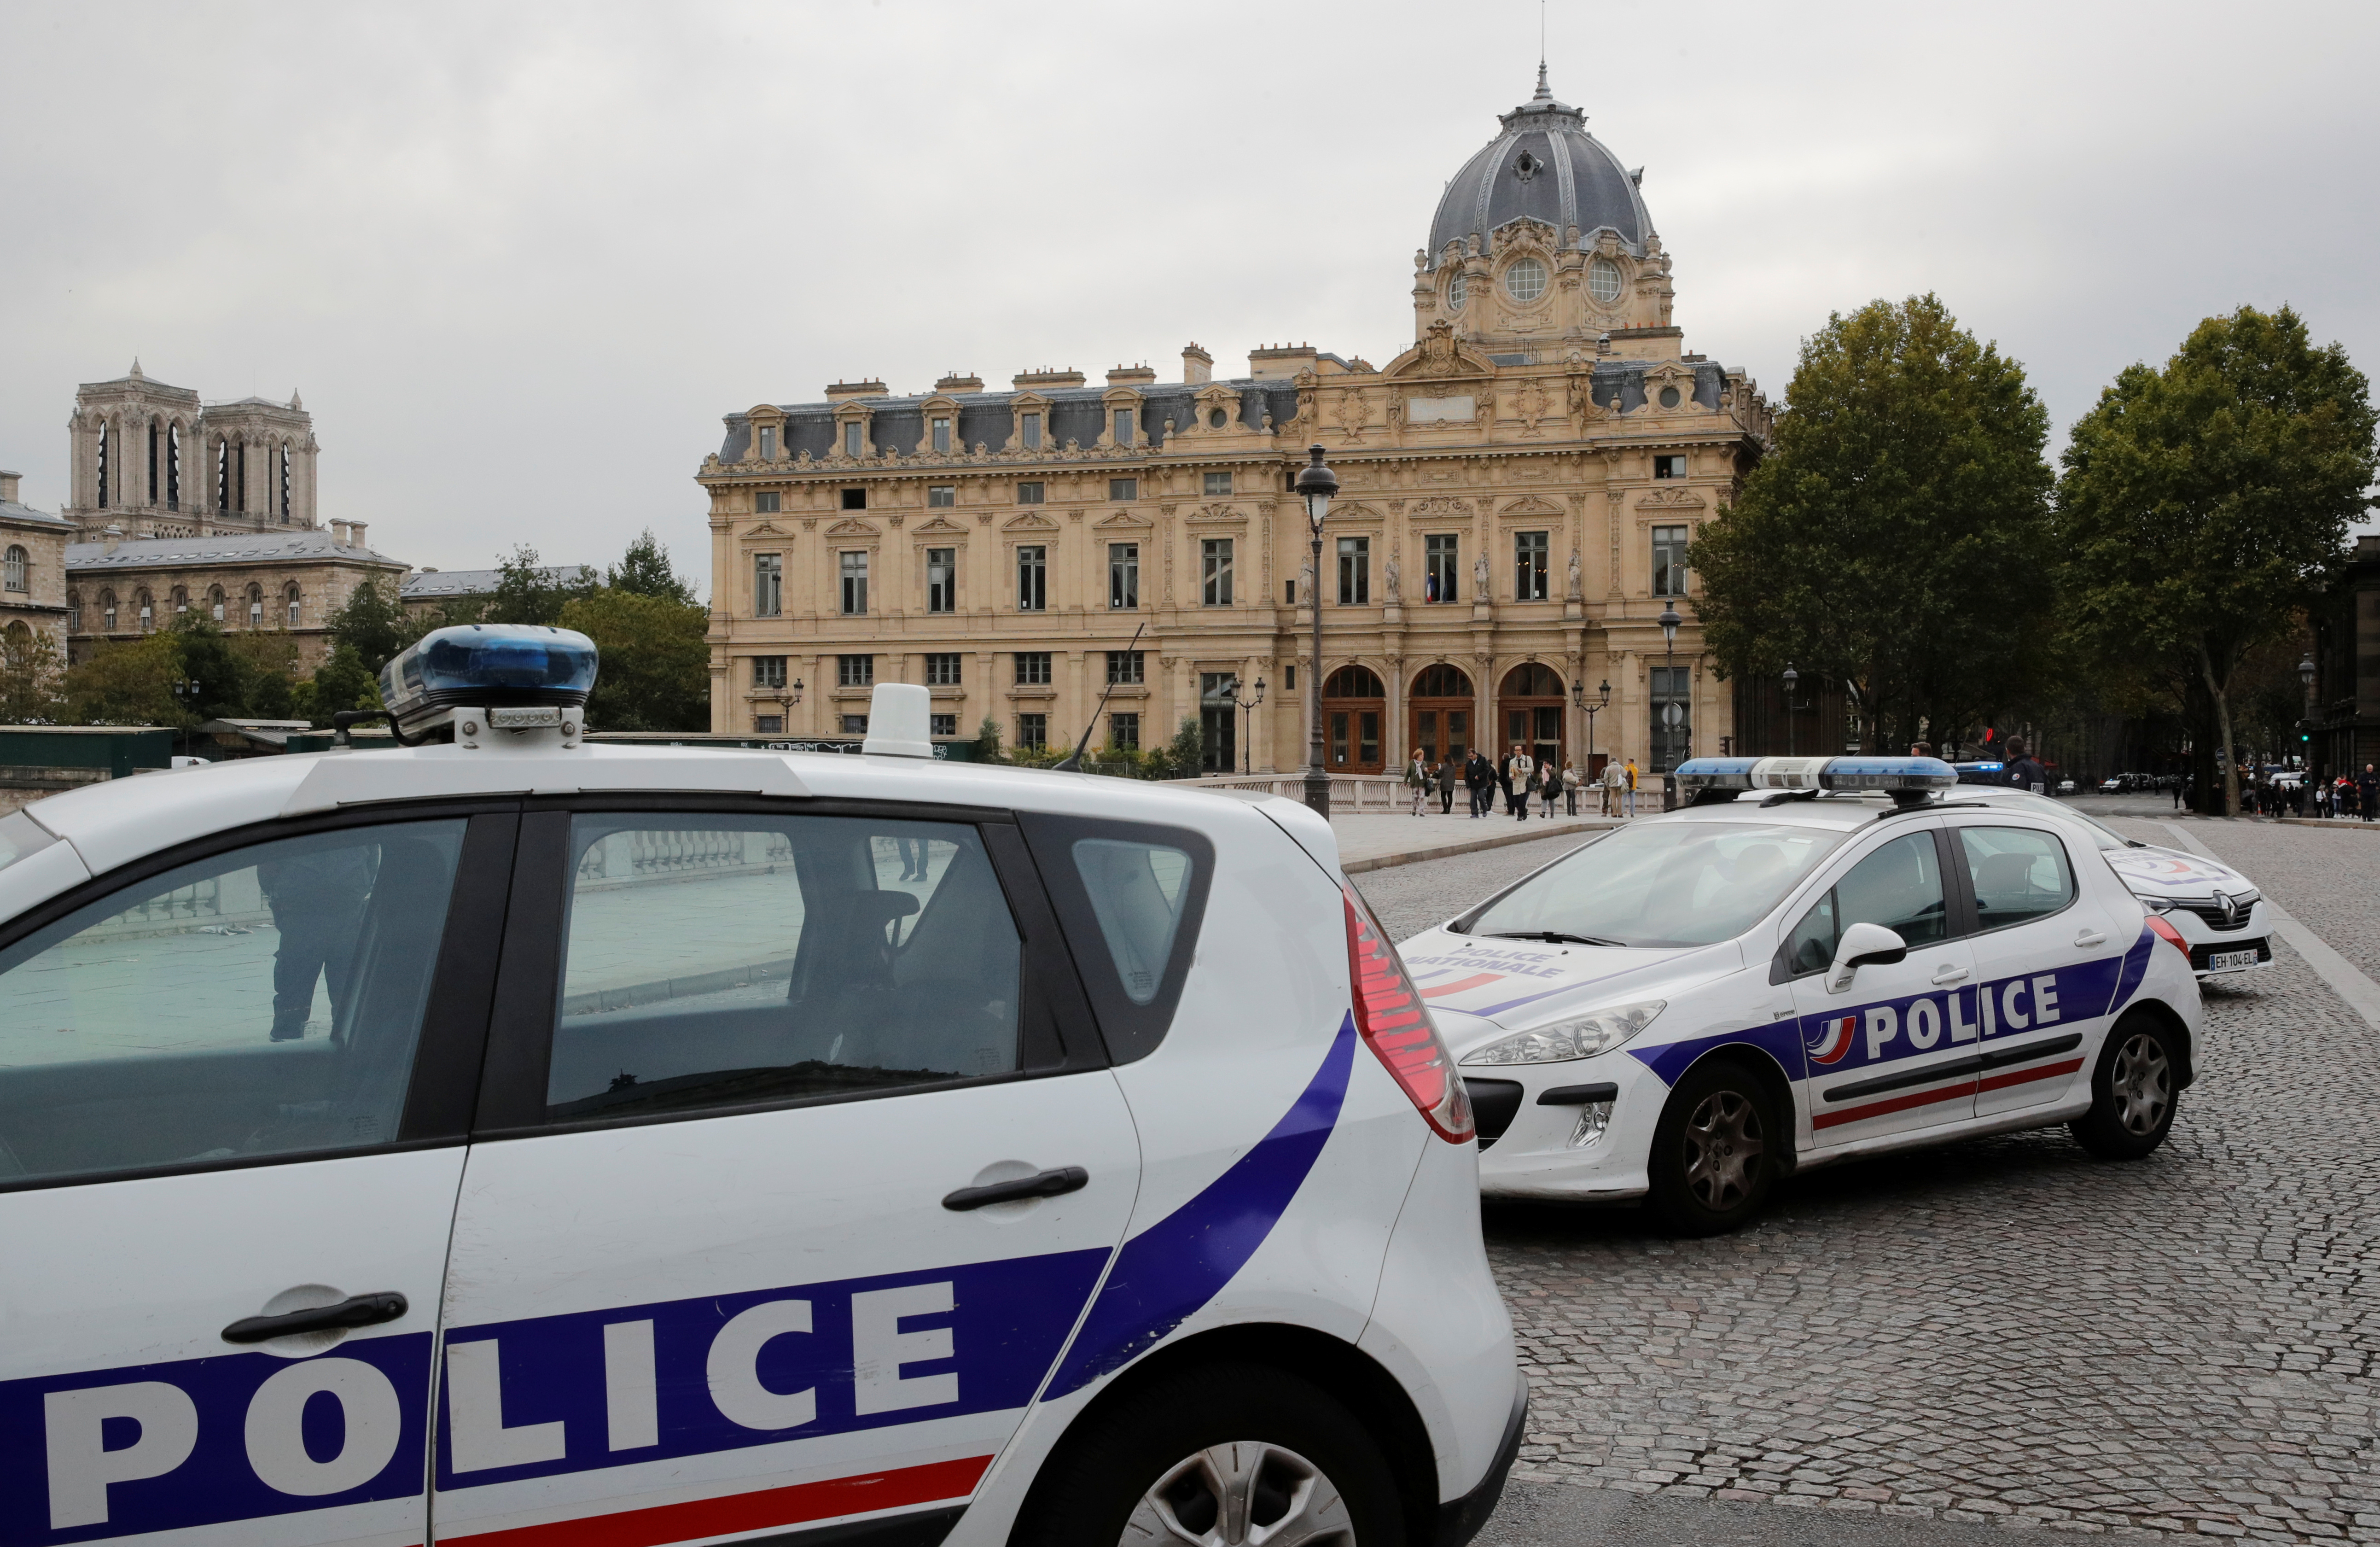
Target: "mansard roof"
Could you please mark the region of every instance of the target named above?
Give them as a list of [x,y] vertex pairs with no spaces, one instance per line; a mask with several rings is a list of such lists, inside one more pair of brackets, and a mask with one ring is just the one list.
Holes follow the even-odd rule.
[[[402,601],[423,602],[456,597],[493,595],[504,572],[499,568],[470,570],[423,570],[408,576],[400,588]],[[541,566],[537,572],[549,582],[565,585],[601,579],[594,567],[581,565]]]
[[102,572],[177,566],[215,566],[244,564],[286,566],[294,563],[341,560],[380,567],[407,568],[406,563],[369,548],[339,543],[332,532],[319,529],[199,537],[127,538],[115,542],[112,553],[104,541],[68,543],[66,561],[68,571]]
[[[953,394],[936,392],[850,398],[832,403],[782,404],[784,455],[823,458],[836,446],[835,409],[856,404],[870,411],[870,440],[880,451],[892,445],[905,451],[925,437],[925,405],[929,398],[956,404],[955,450],[968,450],[979,444],[997,451],[1012,435],[1012,405],[1027,396],[1049,404],[1048,447],[1062,448],[1070,439],[1085,448],[1094,444],[1106,427],[1106,396],[1113,388],[1102,385]],[[1160,433],[1169,420],[1186,428],[1196,410],[1196,398],[1221,387],[1239,398],[1237,420],[1250,428],[1261,428],[1268,414],[1276,427],[1286,426],[1297,412],[1297,384],[1290,379],[1251,377],[1197,383],[1136,384],[1146,433]],[[719,454],[725,462],[740,461],[749,446],[751,428],[747,411],[724,416],[727,432]]]

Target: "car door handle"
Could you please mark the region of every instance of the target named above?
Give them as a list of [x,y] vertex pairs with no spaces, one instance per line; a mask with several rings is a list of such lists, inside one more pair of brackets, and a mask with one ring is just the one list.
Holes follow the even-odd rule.
[[1961,968],[1946,968],[1937,972],[1929,981],[1934,986],[1943,986],[1965,981],[1970,975],[1969,969]]
[[2084,929],[2075,936],[2074,944],[2081,949],[2104,944],[2108,937],[2104,932],[2090,929]]
[[223,1329],[222,1339],[234,1344],[253,1344],[297,1334],[360,1328],[401,1319],[408,1311],[408,1301],[402,1293],[390,1291],[356,1296],[332,1305],[272,1315],[258,1315],[238,1320]]
[[1087,1170],[1077,1165],[1044,1170],[1033,1175],[955,1190],[941,1199],[943,1208],[956,1212],[966,1212],[999,1202],[1057,1196],[1077,1190],[1087,1184]]

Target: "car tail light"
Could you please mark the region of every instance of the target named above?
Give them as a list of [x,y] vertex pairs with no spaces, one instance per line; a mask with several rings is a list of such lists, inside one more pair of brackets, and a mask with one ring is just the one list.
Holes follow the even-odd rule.
[[1435,1131],[1450,1142],[1471,1142],[1476,1134],[1468,1095],[1412,981],[1369,910],[1351,890],[1342,888],[1353,983],[1354,1014],[1360,1035]]
[[2191,948],[2187,941],[2176,928],[2162,916],[2153,912],[2146,917],[2146,924],[2149,929],[2182,953],[2187,960],[2190,956]]

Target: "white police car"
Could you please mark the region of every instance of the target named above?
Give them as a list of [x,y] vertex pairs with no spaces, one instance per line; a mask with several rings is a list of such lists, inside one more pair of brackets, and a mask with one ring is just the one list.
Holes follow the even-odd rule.
[[1959,798],[2062,817],[2083,827],[2113,871],[2155,916],[2151,928],[2173,932],[2201,981],[2252,970],[2272,961],[2266,906],[2256,884],[2232,868],[2204,857],[2126,837],[2073,807],[2028,791],[1991,787],[1961,790]]
[[268,759],[140,777],[54,797],[0,824],[0,1543],[379,1544],[1208,1542],[1463,1543],[1491,1510],[1519,1439],[1525,1391],[1480,1239],[1469,1109],[1402,968],[1341,874],[1326,824],[1292,804],[927,760],[925,689],[880,688],[866,757],[589,746],[579,734],[592,646],[554,630],[479,629],[433,633],[383,678],[401,728],[450,727],[446,744]]
[[1727,1230],[1748,1220],[1782,1171],[1979,1134],[2067,1122],[2084,1147],[2107,1157],[2143,1156],[2163,1140],[2192,1066],[2200,1001],[2180,939],[2138,901],[2066,817],[1968,799],[1949,765],[1929,758],[1697,759],[1676,775],[1689,807],[1609,832],[1402,948],[1466,1080],[1480,1126],[1482,1191],[1496,1195],[1586,1200],[1647,1198],[1682,1232]]

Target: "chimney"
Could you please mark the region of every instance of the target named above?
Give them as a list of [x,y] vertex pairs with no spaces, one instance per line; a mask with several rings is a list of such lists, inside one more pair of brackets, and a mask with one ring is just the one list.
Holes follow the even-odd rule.
[[1110,385],[1142,385],[1154,384],[1157,379],[1155,370],[1144,364],[1126,367],[1120,365],[1106,372],[1106,380]]
[[347,522],[350,535],[349,539],[351,545],[359,548],[367,548],[366,535],[368,523],[358,521]]
[[1060,371],[1045,367],[1039,370],[1021,372],[1012,378],[1012,386],[1018,391],[1060,389],[1084,386],[1087,381],[1085,374],[1071,367]]
[[1250,351],[1251,376],[1260,380],[1293,378],[1302,371],[1317,369],[1318,352],[1309,343],[1294,346],[1272,346]]
[[824,391],[829,403],[838,403],[859,398],[887,396],[887,388],[883,382],[875,379],[851,383],[838,382],[828,386]]
[[329,522],[335,545],[346,546],[349,543],[349,524],[346,520],[334,518]]
[[16,471],[0,469],[0,503],[19,503],[19,492],[21,474]]
[[119,524],[112,524],[104,529],[103,534],[103,552],[107,554],[114,554],[124,537],[124,528]]
[[1183,381],[1186,384],[1202,384],[1210,382],[1213,359],[1211,354],[1194,342],[1184,348],[1182,356],[1184,367]]
[[979,375],[953,373],[940,378],[935,384],[935,391],[948,394],[980,393],[984,390],[984,381]]

